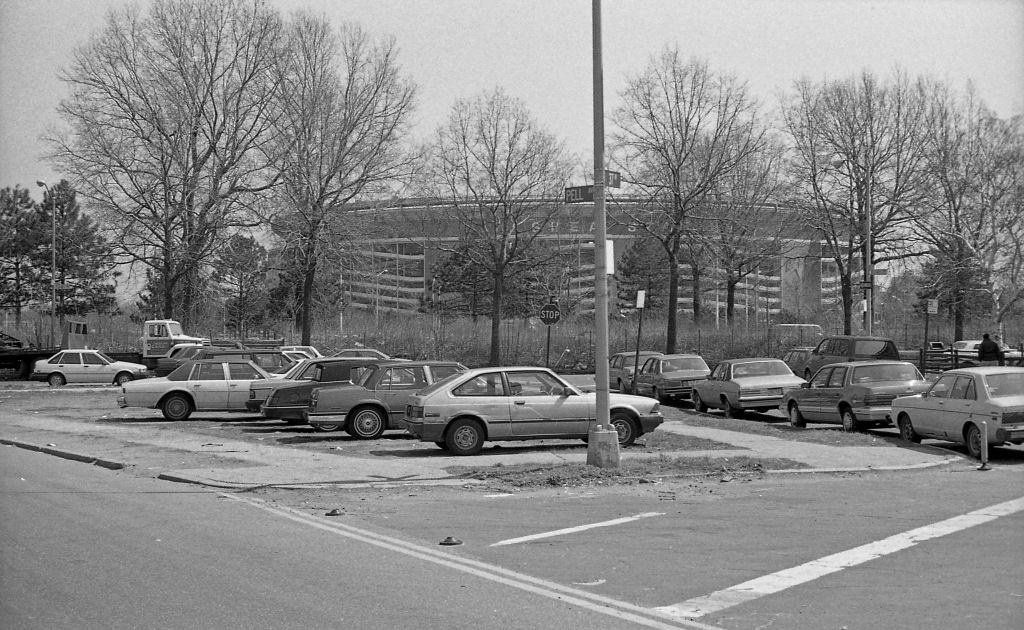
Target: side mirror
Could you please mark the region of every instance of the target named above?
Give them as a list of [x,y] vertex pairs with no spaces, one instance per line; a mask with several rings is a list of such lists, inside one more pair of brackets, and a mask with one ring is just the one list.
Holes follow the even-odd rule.
[[810,382],[805,382],[801,384],[800,387],[804,389],[810,388],[811,386]]

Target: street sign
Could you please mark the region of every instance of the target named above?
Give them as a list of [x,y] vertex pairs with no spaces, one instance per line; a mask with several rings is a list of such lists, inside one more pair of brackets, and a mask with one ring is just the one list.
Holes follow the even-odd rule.
[[605,170],[605,182],[606,186],[613,188],[621,188],[621,174],[615,171]]
[[548,326],[556,324],[560,319],[560,311],[557,304],[553,303],[549,303],[542,307],[539,313],[540,318],[543,323]]
[[934,315],[939,313],[938,305],[938,299],[927,299],[927,313]]
[[593,185],[589,185],[587,186],[569,187],[565,188],[565,203],[576,203],[593,202],[594,198]]
[[642,290],[638,290],[636,300],[636,309],[644,309],[645,303],[646,291]]

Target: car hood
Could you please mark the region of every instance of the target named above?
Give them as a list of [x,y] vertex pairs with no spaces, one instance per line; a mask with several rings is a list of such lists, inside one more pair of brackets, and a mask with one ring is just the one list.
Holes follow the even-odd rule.
[[866,383],[853,385],[853,387],[862,389],[872,393],[881,394],[908,395],[925,391],[930,387],[931,383],[924,381],[893,381]]
[[681,370],[666,372],[661,375],[666,379],[683,380],[706,379],[711,372],[707,370],[698,370],[691,369],[687,370]]

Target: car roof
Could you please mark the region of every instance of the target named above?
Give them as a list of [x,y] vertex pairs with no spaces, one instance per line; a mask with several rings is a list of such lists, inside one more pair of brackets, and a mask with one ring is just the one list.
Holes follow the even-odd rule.
[[702,358],[701,355],[693,353],[675,353],[671,354],[666,354],[656,357],[661,359],[678,358]]
[[767,361],[778,362],[782,362],[782,360],[777,358],[771,357],[750,357],[746,358],[741,358],[725,359],[720,362],[723,363],[731,363],[731,364],[752,362]]
[[872,360],[870,361],[849,361],[830,363],[822,366],[822,370],[824,367],[839,366],[858,366],[891,365],[897,364],[902,365],[909,365],[917,367],[912,361],[894,360]]
[[454,366],[461,365],[459,362],[447,360],[417,360],[413,361],[407,360],[393,360],[371,359],[371,364],[375,366],[384,367],[396,367],[394,366],[407,367],[436,366],[450,365]]
[[887,337],[863,335],[829,335],[824,338],[827,339],[839,339],[862,340],[891,341],[891,339]]
[[1024,372],[1024,367],[1008,366],[975,366],[977,367],[960,368],[949,370],[939,375],[942,376],[948,374],[965,374],[986,375],[1000,373],[1020,373]]

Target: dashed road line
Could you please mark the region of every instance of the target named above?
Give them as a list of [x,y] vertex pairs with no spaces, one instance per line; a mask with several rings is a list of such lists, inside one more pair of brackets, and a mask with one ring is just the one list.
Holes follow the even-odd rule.
[[763,597],[884,556],[913,546],[921,542],[955,533],[1024,510],[1024,497],[977,510],[905,532],[742,583],[711,594],[668,606],[656,607],[658,611],[677,618],[694,619]]
[[492,547],[503,546],[535,540],[552,537],[584,531],[596,528],[618,525],[656,516],[661,516],[665,513],[649,512],[607,521],[572,527],[505,540],[489,545]]

